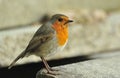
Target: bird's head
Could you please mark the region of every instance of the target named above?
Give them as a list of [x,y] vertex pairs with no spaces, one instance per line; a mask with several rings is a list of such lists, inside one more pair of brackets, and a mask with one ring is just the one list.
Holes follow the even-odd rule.
[[57,14],[53,16],[52,17],[50,21],[52,22],[52,27],[56,32],[57,35],[56,35],[58,39],[59,45],[64,45],[66,42],[68,38],[68,23],[73,22],[72,20],[68,20],[70,19],[66,16],[61,14]]
[[55,14],[57,15],[53,15],[50,21],[52,22],[54,30],[55,29],[61,27],[65,28],[64,27],[66,28],[68,25],[68,23],[73,22],[71,19],[70,21],[69,18],[66,16],[62,14]]

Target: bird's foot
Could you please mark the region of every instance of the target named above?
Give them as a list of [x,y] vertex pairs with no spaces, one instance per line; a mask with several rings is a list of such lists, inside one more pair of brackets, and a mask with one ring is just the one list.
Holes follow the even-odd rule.
[[50,68],[51,71],[60,71],[58,69]]
[[50,69],[46,72],[49,74],[55,75],[59,75],[59,71],[58,73],[59,70],[58,69],[48,68]]
[[57,72],[53,71],[49,71],[46,73],[53,75],[61,75]]

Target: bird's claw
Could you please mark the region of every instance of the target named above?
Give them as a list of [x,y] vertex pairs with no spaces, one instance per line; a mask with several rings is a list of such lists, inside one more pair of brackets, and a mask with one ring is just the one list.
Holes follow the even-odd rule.
[[53,71],[49,71],[46,73],[53,75],[61,75],[57,72]]

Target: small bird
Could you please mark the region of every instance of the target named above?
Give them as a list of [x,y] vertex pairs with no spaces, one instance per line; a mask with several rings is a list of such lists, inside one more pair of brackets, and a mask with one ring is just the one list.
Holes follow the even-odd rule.
[[26,56],[28,56],[32,54],[40,57],[45,66],[46,69],[48,73],[52,74],[52,70],[45,59],[45,57],[46,57],[55,53],[58,51],[62,50],[65,46],[68,40],[68,23],[73,22],[72,20],[68,20],[70,19],[66,16],[62,14],[56,14],[51,17],[53,18],[51,18],[38,29],[29,43],[26,49],[12,62],[8,68],[10,69],[18,60]]

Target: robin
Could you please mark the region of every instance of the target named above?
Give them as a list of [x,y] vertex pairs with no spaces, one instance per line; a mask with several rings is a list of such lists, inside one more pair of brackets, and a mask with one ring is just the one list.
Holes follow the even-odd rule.
[[46,69],[48,73],[52,73],[52,70],[45,59],[45,57],[63,49],[65,46],[68,40],[68,23],[73,22],[72,20],[68,20],[70,19],[66,16],[62,14],[55,14],[57,15],[53,15],[51,19],[45,23],[38,29],[29,43],[27,47],[14,61],[10,64],[9,69],[21,58],[26,57],[24,56],[28,56],[32,54],[33,54],[40,57],[45,66]]

